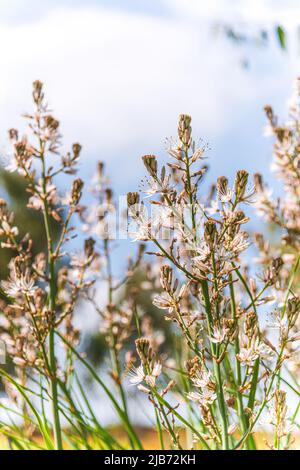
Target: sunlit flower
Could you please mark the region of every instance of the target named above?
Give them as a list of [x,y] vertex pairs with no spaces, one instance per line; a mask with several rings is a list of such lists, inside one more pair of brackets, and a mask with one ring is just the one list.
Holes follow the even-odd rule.
[[216,393],[212,390],[207,388],[203,388],[200,392],[191,392],[187,395],[189,399],[204,406],[207,406],[213,404],[217,397]]
[[19,293],[30,296],[34,295],[37,288],[35,285],[34,281],[30,276],[26,275],[21,275],[19,277],[15,276],[11,277],[6,281],[1,281],[1,285],[3,289],[9,296],[13,297],[17,297],[21,294]]

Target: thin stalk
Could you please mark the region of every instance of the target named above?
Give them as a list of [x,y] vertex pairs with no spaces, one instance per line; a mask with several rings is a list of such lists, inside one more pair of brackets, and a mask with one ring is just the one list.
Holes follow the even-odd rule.
[[52,317],[52,320],[49,333],[49,363],[51,371],[50,378],[50,384],[52,403],[51,402],[54,427],[54,438],[56,450],[60,450],[63,448],[62,443],[62,437],[59,413],[58,404],[57,382],[55,348],[54,333],[55,327],[53,326],[55,322],[56,296],[55,264],[53,254],[53,250],[48,209],[48,204],[46,196],[46,184],[45,165],[43,145],[41,144],[42,179],[43,183],[43,191],[45,196],[43,202],[43,213],[48,249],[48,259],[50,279],[49,305]]
[[[259,357],[254,363],[252,379],[249,396],[248,403],[248,408],[252,411],[255,403],[256,392],[258,384],[259,368],[260,364]],[[258,317],[255,303],[255,299],[254,299],[247,283],[237,267],[232,261],[232,266],[235,268],[237,275],[242,283],[249,297],[254,311],[257,317]],[[254,440],[252,436],[250,436],[250,444],[252,449],[256,448]],[[249,421],[247,416],[247,423],[249,427]]]
[[152,392],[155,396],[158,402],[162,405],[166,406],[171,413],[180,421],[185,425],[192,430],[194,434],[198,437],[206,450],[210,450],[210,448],[206,441],[203,437],[194,426],[193,426],[181,415],[177,412],[175,408],[170,405],[159,393],[157,393],[155,389],[152,389]]
[[[242,377],[241,366],[240,362],[237,357],[240,351],[238,333],[235,339],[235,360],[236,366],[237,388],[237,397],[238,413],[240,420],[241,425],[242,433],[245,434],[247,427],[247,418],[244,411],[243,398],[240,389],[242,382]],[[236,308],[236,304],[234,288],[233,282],[232,275],[230,275],[230,288],[231,306],[233,318],[237,322]],[[246,440],[246,448],[249,449],[248,443]]]
[[101,379],[90,364],[84,359],[82,357],[66,339],[56,330],[55,333],[71,350],[75,356],[85,367],[90,373],[94,380],[99,384],[111,401],[114,407],[126,428],[128,433],[135,442],[135,448],[142,450],[143,448],[139,438],[131,424],[129,419],[123,409],[119,406],[118,402],[108,387]]
[[159,438],[160,446],[161,450],[164,450],[165,448],[164,446],[163,433],[160,421],[156,407],[154,407],[156,420],[156,425],[157,431]]
[[[222,446],[223,450],[229,450],[229,440],[227,422],[226,406],[224,397],[222,380],[220,364],[216,361],[215,356],[215,350],[214,343],[209,339],[211,350],[213,363],[214,373],[217,383],[217,394],[219,411],[221,419],[222,433]],[[205,307],[207,322],[209,337],[213,336],[212,335],[212,326],[213,320],[209,296],[208,285],[207,281],[202,281],[201,285],[202,287],[202,291],[205,303]]]

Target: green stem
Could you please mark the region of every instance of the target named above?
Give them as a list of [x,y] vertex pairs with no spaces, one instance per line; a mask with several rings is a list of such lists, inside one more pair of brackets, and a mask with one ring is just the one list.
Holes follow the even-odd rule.
[[155,412],[156,422],[157,431],[159,438],[160,446],[161,450],[164,450],[165,448],[164,446],[163,433],[161,425],[159,418],[157,409],[155,408],[154,407]]
[[[221,419],[222,433],[222,446],[223,450],[229,450],[229,439],[227,425],[226,405],[223,390],[223,386],[222,381],[220,364],[216,361],[215,354],[215,349],[214,342],[210,341],[211,352],[213,361],[214,373],[217,383],[217,395],[220,415]],[[212,328],[213,320],[209,296],[208,285],[207,281],[203,281],[201,282],[203,297],[204,297],[207,322],[209,338],[212,336]]]
[[57,379],[55,349],[54,331],[56,302],[56,291],[55,268],[53,253],[52,238],[51,239],[50,223],[48,211],[48,204],[46,196],[46,178],[43,146],[41,144],[42,152],[41,150],[42,175],[44,198],[44,208],[43,212],[48,248],[48,259],[50,279],[50,289],[49,296],[50,300],[49,304],[52,318],[51,317],[51,322],[49,334],[49,363],[51,371],[50,378],[50,389],[52,400],[52,411],[54,427],[54,438],[56,450],[62,450],[62,438],[60,422],[58,402]]
[[[240,389],[242,382],[242,377],[241,366],[240,362],[237,357],[240,351],[238,333],[237,334],[235,340],[235,361],[236,365],[237,387],[237,399],[238,413],[240,420],[241,425],[242,433],[245,434],[247,427],[247,418],[244,411],[243,400],[242,395]],[[234,287],[233,282],[232,275],[230,275],[230,287],[231,305],[233,318],[237,323],[236,306]],[[248,440],[246,443],[246,447],[248,451],[249,449]]]

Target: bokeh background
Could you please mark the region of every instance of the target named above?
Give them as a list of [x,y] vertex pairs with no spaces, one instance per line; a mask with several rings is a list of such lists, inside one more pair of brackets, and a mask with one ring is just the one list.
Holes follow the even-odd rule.
[[[121,193],[134,188],[144,171],[139,157],[146,153],[155,153],[164,156],[165,138],[176,134],[177,115],[182,112],[189,113],[193,116],[194,135],[210,144],[211,179],[222,173],[232,175],[236,169],[243,167],[250,171],[258,170],[268,173],[270,158],[270,142],[262,136],[264,123],[263,104],[271,103],[283,117],[293,81],[299,72],[300,33],[298,27],[300,8],[298,0],[211,0],[207,2],[196,0],[27,0],[0,0],[0,145],[5,151],[6,131],[11,126],[22,128],[21,113],[31,109],[31,84],[34,79],[40,79],[45,83],[48,99],[62,123],[65,146],[77,140],[84,146],[80,172],[87,179],[94,173],[94,164],[97,159],[105,160],[113,181]],[[281,47],[276,31],[279,24],[285,31],[285,48]]]
[[[0,0],[0,159],[4,163],[8,153],[7,129],[14,127],[25,130],[21,114],[31,110],[31,84],[36,78],[43,81],[50,106],[55,110],[55,116],[61,121],[64,145],[66,149],[74,142],[81,142],[83,149],[79,176],[88,182],[92,178],[98,160],[104,160],[115,191],[119,196],[138,188],[144,170],[140,157],[147,153],[157,154],[162,161],[167,160],[165,138],[176,135],[178,113],[192,114],[194,137],[207,143],[210,170],[208,184],[222,174],[232,178],[237,170],[243,168],[250,172],[261,171],[270,182],[274,179],[270,171],[272,142],[263,135],[265,122],[263,106],[270,103],[283,120],[287,115],[286,105],[295,79],[300,72],[300,3],[296,0],[93,0]],[[24,203],[24,193],[12,181],[2,180],[0,195],[9,195],[16,209]],[[114,258],[115,269],[121,269],[129,249],[128,241],[119,241],[118,254]],[[66,189],[67,181],[60,179],[59,184],[62,191]],[[82,323],[89,324],[89,315],[86,311]]]

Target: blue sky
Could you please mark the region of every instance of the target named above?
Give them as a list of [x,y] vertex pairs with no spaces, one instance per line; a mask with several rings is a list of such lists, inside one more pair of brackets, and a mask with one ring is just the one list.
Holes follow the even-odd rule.
[[[48,98],[62,124],[62,130],[66,145],[79,140],[84,147],[80,173],[87,178],[92,176],[96,159],[104,159],[118,190],[122,193],[136,188],[144,171],[139,157],[146,153],[156,153],[165,160],[165,138],[176,134],[177,114],[184,112],[193,115],[194,138],[201,138],[210,145],[211,181],[221,173],[232,177],[238,168],[262,171],[268,175],[271,156],[271,142],[262,135],[265,119],[262,109],[265,103],[271,103],[282,117],[285,113],[285,103],[291,92],[293,81],[299,72],[299,55],[297,49],[297,23],[300,10],[296,1],[256,0],[213,0],[206,2],[194,0],[52,0],[0,0],[0,39],[2,46],[0,58],[0,149],[3,154],[6,150],[6,129],[13,126],[22,127],[21,113],[30,109],[31,82],[37,78],[44,81]],[[272,32],[278,21],[288,30],[289,52],[281,52],[273,37],[269,47],[237,46],[213,34],[213,25],[221,20],[252,30],[263,26]],[[246,70],[240,65],[246,58],[250,65]]]
[[[37,78],[44,82],[49,102],[61,122],[65,145],[78,140],[83,146],[80,176],[88,180],[93,175],[97,159],[104,160],[120,195],[137,189],[144,172],[140,157],[144,154],[155,153],[164,161],[167,157],[164,151],[166,137],[176,135],[178,113],[190,113],[193,118],[194,137],[209,143],[211,149],[208,153],[211,170],[209,180],[214,181],[221,173],[233,178],[236,169],[245,168],[250,172],[262,171],[270,181],[271,141],[263,136],[265,117],[262,109],[265,104],[272,104],[281,117],[286,117],[286,102],[291,93],[294,80],[299,73],[299,34],[300,0],[23,0],[0,0],[0,156],[4,157],[7,150],[6,130],[12,127],[22,128],[23,124],[20,114],[31,110],[31,82]],[[213,36],[213,24],[222,21],[251,30],[263,27],[272,32],[276,24],[281,23],[288,31],[288,52],[281,51],[273,36],[269,47],[235,46],[224,38]],[[125,243],[119,248],[123,255],[116,260],[116,265],[124,264],[129,246]],[[241,64],[245,59],[250,62],[246,70]],[[85,314],[82,321],[86,323],[89,316]]]

